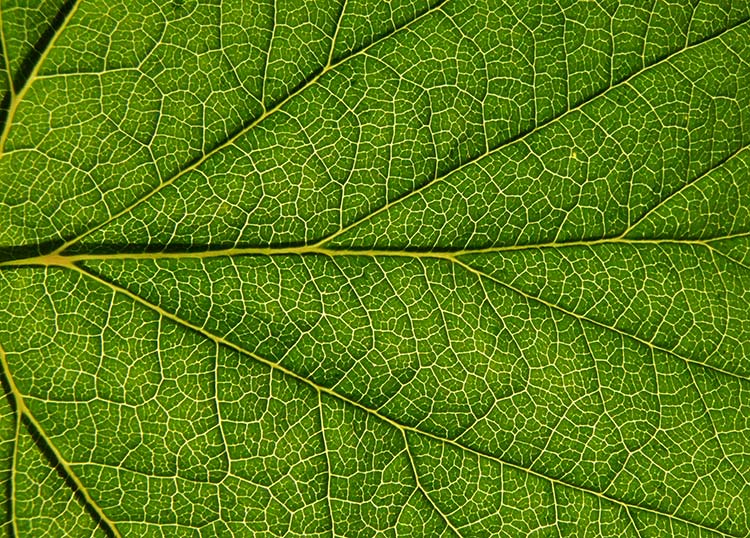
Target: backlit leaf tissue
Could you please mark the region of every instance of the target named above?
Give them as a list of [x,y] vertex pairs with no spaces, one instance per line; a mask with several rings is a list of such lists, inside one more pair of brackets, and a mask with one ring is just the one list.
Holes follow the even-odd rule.
[[330,0],[1,0],[0,5],[0,271],[0,533],[16,537],[244,537],[248,536],[393,537],[749,537],[750,525],[750,3],[737,0]]

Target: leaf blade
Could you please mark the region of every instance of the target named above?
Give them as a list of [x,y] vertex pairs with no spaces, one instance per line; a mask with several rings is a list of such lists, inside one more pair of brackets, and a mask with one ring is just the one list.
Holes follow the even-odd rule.
[[[748,220],[748,7],[722,1],[697,3],[561,3],[546,5],[402,1],[372,8],[361,0],[306,7],[247,0],[216,4],[180,0],[159,7],[151,3],[81,4],[58,30],[17,104],[0,170],[0,341],[7,352],[5,378],[15,389],[4,428],[14,447],[33,474],[18,473],[21,513],[9,516],[18,533],[57,518],[59,533],[120,532],[142,535],[514,535],[750,536],[747,338]],[[28,441],[37,432],[57,457],[46,461]],[[46,501],[29,493],[56,483]],[[72,489],[52,473],[57,460]]]

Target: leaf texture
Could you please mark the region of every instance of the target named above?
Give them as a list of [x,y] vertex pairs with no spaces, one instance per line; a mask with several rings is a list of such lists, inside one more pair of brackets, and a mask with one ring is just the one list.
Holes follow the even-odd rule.
[[3,369],[0,408],[0,486],[3,532],[10,536],[514,536],[750,537],[750,6],[737,1],[479,1],[308,2],[257,0],[134,2],[5,0],[0,6],[2,38],[0,134],[0,353]]

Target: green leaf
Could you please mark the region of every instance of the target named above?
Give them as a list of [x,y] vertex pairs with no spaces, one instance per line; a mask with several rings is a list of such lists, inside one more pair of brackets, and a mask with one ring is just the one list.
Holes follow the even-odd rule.
[[3,534],[15,536],[515,536],[749,537],[750,526],[750,4],[738,1],[586,1],[342,0],[335,2],[244,0],[204,1],[5,0],[0,7],[2,38],[0,129],[0,491]]

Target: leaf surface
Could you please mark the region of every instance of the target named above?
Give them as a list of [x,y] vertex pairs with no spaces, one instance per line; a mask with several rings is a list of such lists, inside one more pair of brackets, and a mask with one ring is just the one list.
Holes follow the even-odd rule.
[[0,407],[0,475],[4,532],[17,536],[706,536],[750,537],[750,9],[743,2],[509,2],[419,1],[266,2],[259,0],[145,2],[16,2],[0,5],[2,37],[0,173],[0,346],[4,392]]

